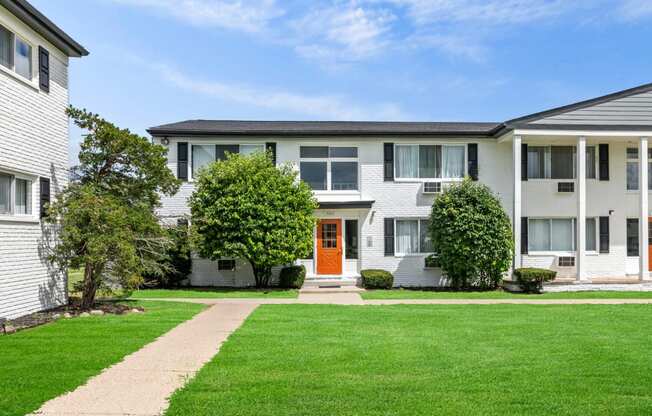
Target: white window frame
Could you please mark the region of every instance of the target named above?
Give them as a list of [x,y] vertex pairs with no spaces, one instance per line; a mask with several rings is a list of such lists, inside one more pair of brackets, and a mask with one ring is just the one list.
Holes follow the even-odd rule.
[[[360,194],[361,183],[360,179],[361,175],[359,158],[360,156],[360,146],[343,144],[332,145],[324,144],[299,144],[299,177],[301,177],[301,162],[326,162],[326,190],[313,190],[313,193],[317,194],[334,193],[356,195]],[[355,162],[357,165],[357,190],[332,190],[332,162]],[[306,158],[300,156],[301,148],[303,147],[324,147],[328,148],[329,157],[324,158]],[[356,148],[358,157],[330,157],[330,148]]]
[[[28,221],[34,221],[38,222],[35,195],[34,193],[35,187],[38,182],[38,178],[34,176],[21,173],[1,170],[0,173],[10,177],[10,190],[9,213],[0,213],[0,221],[4,220],[9,221],[23,220]],[[30,201],[30,208],[31,212],[26,214],[20,214],[16,213],[16,179],[28,181],[30,182],[30,186],[28,190]]]
[[[6,30],[11,34],[12,55],[12,63],[11,68],[0,64],[0,70],[11,75],[15,78],[24,82],[29,85],[38,89],[37,85],[35,68],[37,48],[34,43],[30,41],[24,36],[19,35],[9,26],[0,21],[0,26]],[[16,62],[16,40],[17,38],[29,46],[31,51],[30,56],[30,77],[28,78],[17,72],[15,68]]]
[[[468,177],[468,143],[438,142],[434,143],[394,143],[394,147],[393,151],[394,157],[393,169],[394,179],[395,182],[462,182],[467,175]],[[464,152],[463,171],[464,173],[462,178],[447,178],[443,177],[437,178],[409,178],[399,177],[397,174],[397,162],[396,158],[398,146],[416,146],[417,148],[422,145],[427,146],[442,146],[442,168],[444,164],[444,156],[443,147],[462,147]],[[419,162],[417,162],[417,171],[419,167]],[[417,152],[417,156],[421,153]]]
[[[421,247],[421,227],[423,221],[429,221],[431,218],[423,217],[401,217],[397,218],[394,218],[394,247],[395,257],[408,257],[427,256],[433,254],[437,254],[434,252],[422,252]],[[398,230],[397,223],[399,221],[417,221],[417,240],[418,248],[417,252],[413,253],[403,253],[399,252],[398,247],[397,228]]]
[[[577,227],[577,221],[576,217],[528,217],[528,255],[574,255],[577,250],[577,236],[578,232]],[[573,237],[571,245],[572,247],[571,251],[555,250],[531,250],[529,246],[531,232],[530,225],[530,220],[568,220],[568,219],[572,220]],[[599,221],[598,217],[587,216],[586,220],[593,219],[595,226],[595,237],[594,235],[595,246],[595,250],[586,250],[586,253],[591,254],[598,254],[599,244],[600,244]],[[552,226],[550,226],[549,238],[552,243]],[[586,248],[586,240],[585,242],[585,250]]]
[[188,182],[194,182],[193,167],[193,146],[205,146],[228,145],[237,145],[239,149],[241,145],[248,146],[260,146],[262,151],[266,151],[265,143],[254,143],[246,142],[248,143],[230,142],[189,142],[188,163]]
[[[532,178],[528,176],[528,181],[566,181],[577,180],[577,146],[570,144],[558,144],[554,145],[542,144],[537,144],[533,143],[528,145],[528,153],[530,147],[537,148],[545,148],[544,167],[544,172],[551,176],[540,178]],[[552,157],[551,148],[555,147],[574,147],[573,168],[573,178],[569,179],[552,178]],[[597,180],[599,173],[599,164],[598,145],[593,144],[585,146],[588,147],[594,148],[593,167],[594,177],[590,178],[586,176],[585,180]]]
[[[625,150],[625,188],[626,192],[631,193],[639,193],[641,185],[640,180],[640,149],[636,147],[627,146]],[[627,165],[630,163],[634,163],[636,167],[636,174],[638,181],[638,187],[635,189],[627,189]],[[652,162],[652,149],[648,147],[648,170],[650,165]],[[631,158],[628,153],[628,149],[636,150],[637,154],[637,158]],[[652,192],[652,177],[648,176],[648,192]]]

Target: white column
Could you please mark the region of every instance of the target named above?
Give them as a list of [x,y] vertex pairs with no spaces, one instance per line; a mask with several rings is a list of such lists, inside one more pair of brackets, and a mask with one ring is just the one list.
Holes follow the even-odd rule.
[[513,269],[521,267],[521,185],[521,145],[522,143],[521,136],[513,136],[513,170],[514,174],[513,181],[513,232],[514,246]]
[[639,196],[640,194],[639,228],[640,280],[648,280],[649,276],[648,226],[648,155],[648,137],[641,137],[639,145]]
[[577,216],[576,214],[577,228],[576,255],[576,267],[577,273],[576,280],[579,281],[585,280],[585,264],[586,220],[586,137],[578,137],[577,142]]

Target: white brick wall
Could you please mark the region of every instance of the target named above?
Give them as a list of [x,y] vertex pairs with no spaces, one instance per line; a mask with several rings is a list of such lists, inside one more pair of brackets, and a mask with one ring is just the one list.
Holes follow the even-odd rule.
[[[15,221],[5,218],[0,220],[0,317],[12,318],[66,302],[65,277],[49,269],[45,260],[47,243],[39,219],[38,177],[50,177],[53,195],[67,184],[68,144],[68,122],[65,112],[68,102],[68,58],[0,6],[0,24],[15,32],[32,44],[34,53],[33,58],[35,75],[33,83],[23,81],[5,71],[0,71],[0,171],[25,175],[33,180],[32,196],[33,216],[27,220]],[[50,93],[41,92],[38,88],[38,78],[36,74],[38,45],[43,45],[50,53]]]

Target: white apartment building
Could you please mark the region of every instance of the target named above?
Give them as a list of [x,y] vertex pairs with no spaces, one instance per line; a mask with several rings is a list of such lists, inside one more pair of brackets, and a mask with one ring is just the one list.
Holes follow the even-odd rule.
[[65,111],[68,106],[68,72],[69,58],[85,56],[88,52],[25,0],[0,0],[0,318],[12,318],[65,303],[67,298],[65,273],[51,269],[47,261],[48,247],[55,243],[50,232],[41,220],[43,208],[59,190],[66,185],[68,178],[68,118]]
[[[648,143],[652,133],[652,83],[620,92],[504,122],[491,123],[419,122],[294,122],[191,120],[149,128],[154,141],[168,146],[169,167],[185,182],[175,197],[164,198],[160,214],[170,221],[190,215],[186,200],[193,191],[193,178],[203,165],[223,158],[226,152],[248,153],[271,148],[277,164],[290,163],[299,171],[302,179],[310,184],[319,203],[313,257],[299,261],[307,267],[310,278],[356,279],[361,269],[380,268],[394,273],[396,287],[433,287],[447,284],[440,269],[426,267],[425,257],[433,252],[426,230],[432,203],[442,189],[468,176],[488,185],[500,198],[507,214],[512,218],[515,244],[514,267],[533,266],[557,270],[559,279],[580,282],[649,280],[649,192],[652,188],[652,156]],[[193,286],[246,286],[254,284],[250,265],[237,259],[224,259],[217,262],[195,258],[190,281]],[[639,161],[647,155],[647,164]]]

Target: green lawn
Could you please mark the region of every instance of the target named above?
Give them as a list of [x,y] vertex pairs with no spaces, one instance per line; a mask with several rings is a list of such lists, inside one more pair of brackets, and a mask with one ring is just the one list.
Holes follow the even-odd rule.
[[246,322],[223,346],[220,353],[184,388],[173,395],[167,416],[208,415],[312,415],[506,415],[609,415],[613,414],[644,415],[652,413],[652,305],[406,305],[384,306],[265,305],[258,308]]
[[592,291],[570,292],[535,294],[521,294],[502,291],[478,292],[459,292],[416,290],[404,289],[393,289],[391,290],[370,290],[361,294],[362,298],[366,300],[407,299],[643,299],[652,298],[652,292],[620,291]]
[[182,289],[147,289],[134,291],[131,295],[131,298],[138,299],[151,298],[149,299],[162,298],[296,298],[298,294],[298,290],[292,289],[241,289],[219,288],[184,288]]
[[74,389],[105,368],[119,361],[123,358],[204,309],[203,305],[184,303],[143,301],[132,304],[144,306],[146,312],[142,314],[112,315],[85,318],[65,319],[7,336],[0,336],[0,416],[23,415],[37,409],[46,401]]

